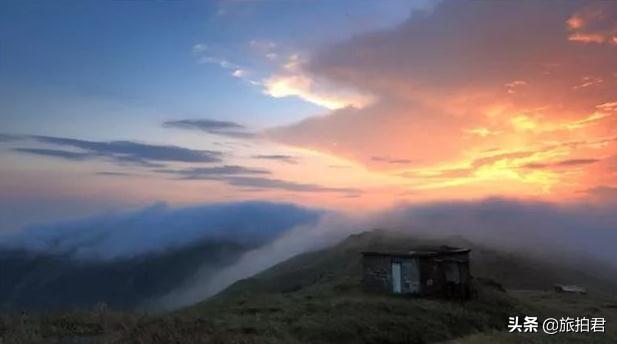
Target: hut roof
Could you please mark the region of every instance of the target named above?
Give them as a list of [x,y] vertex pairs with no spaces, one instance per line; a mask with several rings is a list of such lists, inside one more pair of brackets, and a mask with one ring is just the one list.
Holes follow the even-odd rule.
[[471,250],[467,248],[461,248],[446,246],[438,246],[440,247],[426,248],[426,247],[404,251],[365,251],[361,253],[365,256],[386,256],[409,257],[435,257],[453,255],[464,253],[469,253]]

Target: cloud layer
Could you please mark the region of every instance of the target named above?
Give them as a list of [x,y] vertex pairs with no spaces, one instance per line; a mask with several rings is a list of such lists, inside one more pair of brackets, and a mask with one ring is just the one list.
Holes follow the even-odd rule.
[[232,242],[257,244],[269,241],[295,226],[313,223],[319,218],[321,212],[291,205],[265,202],[241,202],[212,204],[181,208],[171,208],[163,204],[154,205],[140,210],[121,213],[111,213],[72,221],[30,226],[20,230],[0,233],[0,249],[25,250],[33,253],[67,255],[77,259],[94,260],[106,260],[123,259],[150,254],[155,254],[166,250],[177,249],[207,239],[228,240]]
[[249,277],[277,263],[307,251],[323,248],[336,243],[349,235],[378,228],[401,231],[420,239],[448,240],[454,237],[469,241],[474,245],[538,259],[544,263],[583,269],[589,272],[599,272],[588,264],[581,268],[580,262],[592,259],[617,269],[617,255],[612,247],[617,237],[617,217],[611,207],[597,207],[580,204],[565,206],[548,203],[519,201],[507,199],[487,199],[473,202],[446,202],[412,205],[403,205],[383,211],[362,215],[326,214],[315,224],[298,227],[286,232],[274,241],[244,254],[237,263],[212,275],[210,271],[198,272],[194,278],[173,292],[152,304],[157,307],[174,308],[190,305],[218,292],[235,281]]
[[[159,300],[153,300],[151,306],[170,308],[189,305],[213,294],[237,280],[248,277],[294,255],[331,245],[351,234],[379,228],[403,231],[419,238],[443,240],[457,236],[476,245],[531,257],[545,262],[575,266],[588,259],[617,268],[615,251],[613,245],[617,237],[617,218],[611,206],[598,207],[585,204],[560,205],[549,203],[519,201],[507,199],[487,199],[481,201],[432,203],[400,206],[377,212],[353,215],[308,209],[286,204],[261,202],[222,203],[180,208],[171,208],[164,205],[156,205],[136,211],[104,214],[79,220],[38,225],[2,234],[0,238],[0,249],[25,251],[31,254],[59,255],[90,262],[118,262],[137,257],[148,257],[165,252],[178,252],[197,243],[226,242],[256,248],[246,252],[234,265],[212,272],[212,265],[206,265],[171,293]],[[614,190],[597,190],[608,194]],[[585,270],[595,272],[588,265]]]
[[221,161],[222,153],[217,151],[192,149],[170,145],[161,145],[149,144],[131,141],[96,141],[59,137],[32,135],[34,136],[13,136],[14,141],[30,140],[51,146],[61,146],[70,148],[75,150],[65,150],[50,148],[39,148],[19,147],[12,149],[17,152],[70,160],[80,160],[103,159],[123,164],[134,164],[149,167],[161,167],[168,162],[212,163]]
[[197,130],[212,134],[237,138],[249,138],[254,136],[255,134],[248,131],[246,127],[240,124],[233,122],[208,119],[185,119],[183,120],[179,120],[167,121],[163,123],[163,127],[191,130]]

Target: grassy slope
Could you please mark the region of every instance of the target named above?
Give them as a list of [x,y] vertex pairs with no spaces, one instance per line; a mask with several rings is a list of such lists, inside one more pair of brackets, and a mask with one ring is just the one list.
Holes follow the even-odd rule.
[[419,240],[403,233],[379,230],[373,231],[351,236],[336,246],[315,252],[310,252],[296,256],[246,280],[237,282],[219,295],[219,297],[240,294],[244,291],[251,293],[260,292],[288,292],[310,285],[316,284],[349,282],[353,284],[359,284],[361,273],[361,252],[369,250],[383,250],[404,251],[412,247],[447,245],[471,247],[471,267],[473,276],[487,278],[498,281],[506,287],[514,289],[551,289],[555,283],[580,284],[592,291],[603,292],[612,292],[617,284],[617,279],[603,270],[605,277],[613,280],[607,280],[597,277],[587,271],[582,271],[571,267],[555,266],[532,259],[526,256],[506,253],[483,247],[476,246],[459,238],[437,241]]
[[582,295],[560,294],[530,290],[508,291],[511,296],[526,306],[527,312],[520,315],[537,316],[541,319],[552,317],[558,319],[562,317],[604,317],[606,321],[606,333],[558,334],[554,335],[538,334],[518,334],[514,335],[505,331],[496,331],[474,334],[449,341],[448,344],[482,344],[503,343],[507,344],[540,343],[554,344],[567,343],[617,343],[617,303],[615,297],[609,297],[594,295]]
[[[170,327],[161,325],[164,321],[154,322],[151,328],[157,329],[148,335],[143,332],[132,334],[147,341],[156,338],[173,338],[176,324],[180,324],[183,332],[194,340],[198,340],[200,331],[191,327],[192,319],[200,319],[209,326],[208,334],[210,339],[223,342],[254,343],[412,343],[435,342],[482,332],[491,334],[503,332],[509,315],[535,313],[538,306],[526,299],[531,295],[506,294],[478,282],[479,295],[477,299],[463,303],[421,299],[409,299],[390,296],[365,294],[360,289],[360,251],[372,249],[405,249],[419,244],[413,238],[382,232],[373,232],[354,236],[332,248],[299,255],[253,277],[236,283],[214,298],[167,318],[168,326],[173,319],[178,322]],[[476,249],[474,268],[486,274],[509,272],[512,282],[518,282],[528,275],[543,279],[539,284],[550,286],[558,276],[572,276],[571,270],[558,273],[540,264],[533,264],[520,257],[514,257],[483,249]],[[547,303],[558,309],[563,306],[566,312],[569,298],[546,293]],[[425,241],[421,244],[436,244]],[[589,297],[592,303],[598,301]]]
[[[554,342],[596,339],[600,342],[617,342],[617,336],[610,324],[617,324],[617,310],[605,306],[612,301],[593,296],[559,295],[542,291],[505,293],[478,282],[478,297],[468,303],[365,294],[360,289],[360,251],[368,249],[403,249],[418,244],[411,239],[373,232],[353,237],[330,249],[300,255],[250,278],[236,283],[214,298],[185,310],[162,316],[141,316],[122,313],[97,312],[64,314],[60,316],[5,317],[0,323],[0,337],[4,328],[5,344],[18,337],[34,339],[70,336],[83,342],[131,342],[150,343],[154,342],[205,343],[414,343],[437,342],[457,339],[454,343]],[[527,336],[512,335],[505,332],[507,317],[514,314],[547,316],[606,316],[608,321],[609,335],[603,337]],[[525,270],[523,261],[510,262],[498,257],[492,259],[490,265],[474,260],[481,267],[516,265],[521,273]],[[530,270],[541,276],[541,268],[536,265]]]

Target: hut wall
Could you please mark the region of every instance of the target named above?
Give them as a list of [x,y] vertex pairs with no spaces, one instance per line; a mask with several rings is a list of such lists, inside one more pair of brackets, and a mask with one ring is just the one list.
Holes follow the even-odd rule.
[[382,255],[363,255],[363,285],[367,291],[383,293],[393,293],[393,287],[392,264],[400,264],[401,270],[401,294],[406,295],[434,296],[452,298],[468,298],[471,291],[471,279],[469,265],[469,255],[466,253],[424,256]]
[[444,283],[445,278],[442,270],[438,262],[431,258],[426,257],[422,257],[420,260],[421,291],[421,295],[437,295],[441,293],[443,289]]
[[438,296],[460,298],[467,298],[470,293],[470,283],[469,258],[467,253],[460,253],[462,254],[422,258],[420,263],[421,271],[422,295],[431,296]]
[[392,292],[392,276],[391,257],[387,256],[363,256],[363,283],[366,290],[374,292]]

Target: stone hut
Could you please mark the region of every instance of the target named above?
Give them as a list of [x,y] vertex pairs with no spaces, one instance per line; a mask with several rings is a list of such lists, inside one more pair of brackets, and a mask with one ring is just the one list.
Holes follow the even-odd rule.
[[422,249],[403,252],[362,252],[363,272],[363,283],[366,290],[372,292],[417,296],[428,296],[465,299],[470,297],[471,291],[470,280],[469,257],[470,249],[443,246],[436,248]]

